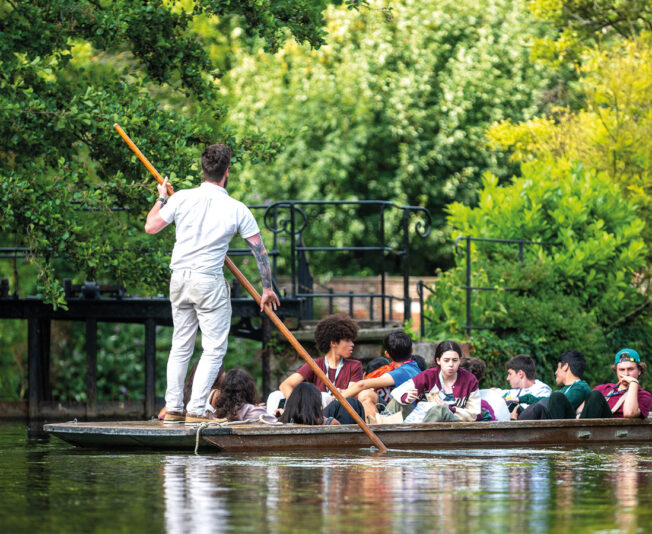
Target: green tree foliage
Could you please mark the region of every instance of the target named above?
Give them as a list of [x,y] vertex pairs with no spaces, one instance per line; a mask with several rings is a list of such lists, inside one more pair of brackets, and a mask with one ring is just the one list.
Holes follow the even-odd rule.
[[535,54],[563,69],[563,62],[571,60],[578,62],[587,46],[597,42],[614,41],[631,38],[641,31],[652,31],[652,11],[649,0],[529,0],[528,4],[531,11],[537,18],[547,23],[552,29],[551,34],[536,41]]
[[639,215],[646,223],[642,231],[646,242],[652,242],[652,33],[644,33],[631,40],[624,40],[605,49],[593,49],[586,51],[578,87],[585,103],[582,109],[559,108],[548,117],[539,117],[516,124],[510,121],[504,121],[493,126],[488,133],[492,145],[511,152],[513,161],[523,162],[535,160],[570,168],[577,162],[582,162],[586,167],[606,173],[621,187],[625,195],[639,210]]
[[[289,41],[274,55],[244,53],[225,81],[224,88],[230,102],[228,120],[237,138],[266,139],[278,152],[277,158],[262,162],[247,162],[238,179],[246,189],[269,199],[295,198],[308,200],[379,199],[426,207],[433,213],[435,230],[427,242],[413,244],[418,251],[414,258],[416,272],[426,273],[450,260],[450,249],[444,245],[445,205],[454,200],[473,202],[483,172],[489,170],[506,177],[505,160],[484,148],[486,127],[494,121],[510,118],[517,121],[535,114],[540,89],[545,83],[544,72],[529,60],[529,46],[537,30],[522,2],[509,0],[475,1],[404,1],[398,2],[370,1],[369,8],[354,12],[334,8],[329,10],[326,45],[316,51]],[[368,245],[370,237],[342,213],[305,238],[310,243]],[[345,273],[363,270],[366,261],[353,259],[345,266],[335,266],[327,257],[322,265]]]
[[[647,247],[640,234],[644,224],[636,214],[636,208],[624,198],[619,188],[607,175],[578,167],[572,170],[532,163],[523,166],[523,176],[502,188],[494,175],[485,175],[478,206],[473,208],[457,203],[451,204],[449,219],[455,235],[502,239],[519,239],[549,244],[525,247],[524,263],[519,263],[517,245],[474,242],[472,248],[472,286],[493,287],[497,291],[474,291],[472,301],[472,324],[491,327],[493,332],[476,331],[473,335],[479,356],[485,358],[499,379],[506,358],[519,352],[531,353],[542,368],[552,369],[551,362],[565,350],[581,349],[596,365],[589,374],[591,379],[606,378],[608,354],[617,349],[610,344],[616,326],[631,317],[646,300],[637,286],[641,281],[636,272],[644,266]],[[465,262],[460,258],[457,267],[442,274],[433,294],[428,300],[428,336],[435,339],[451,336],[461,337],[466,323],[464,293],[459,287],[465,285]]]
[[[643,354],[652,350],[652,331],[649,310],[649,256],[651,200],[650,139],[652,73],[649,1],[531,0],[528,7],[550,30],[534,44],[533,55],[557,69],[557,85],[546,95],[551,103],[547,115],[516,123],[508,120],[498,122],[488,131],[491,146],[510,152],[513,161],[521,164],[523,177],[503,192],[496,190],[495,179],[488,180],[477,212],[458,206],[451,207],[451,220],[459,232],[475,236],[556,241],[558,246],[528,248],[524,265],[518,265],[512,248],[480,245],[474,251],[474,285],[517,288],[517,292],[475,292],[472,307],[473,324],[493,325],[496,331],[475,331],[472,341],[480,355],[487,359],[495,380],[501,380],[502,365],[508,356],[520,352],[532,353],[541,368],[551,371],[555,356],[570,348],[580,348],[590,357],[589,378],[600,382],[609,379],[610,355],[623,346],[636,346]],[[440,300],[432,298],[433,320],[431,336],[459,333],[465,319],[458,286],[462,284],[462,265],[445,274],[437,290]]]
[[[55,261],[63,256],[71,272],[90,279],[107,279],[143,293],[157,292],[165,286],[169,239],[144,237],[141,225],[154,197],[152,179],[111,127],[117,121],[163,174],[169,174],[178,189],[192,184],[198,173],[197,162],[200,145],[230,138],[218,125],[226,110],[218,89],[221,72],[213,58],[215,41],[226,41],[222,34],[236,25],[271,52],[289,35],[314,47],[323,43],[323,2],[310,0],[264,1],[176,0],[81,0],[0,0],[0,184],[2,244],[27,246],[40,274],[40,288],[53,305],[65,305]],[[211,36],[204,44],[198,27]],[[348,2],[353,8],[360,2]]]

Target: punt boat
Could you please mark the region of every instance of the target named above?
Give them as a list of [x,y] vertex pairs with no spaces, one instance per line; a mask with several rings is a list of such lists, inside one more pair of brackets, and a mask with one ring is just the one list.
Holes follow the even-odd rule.
[[[165,424],[157,420],[145,421],[103,422],[69,422],[43,425],[45,431],[75,446],[102,449],[151,449],[242,452],[253,451],[280,451],[318,449],[344,449],[367,448],[373,445],[357,425],[312,426],[288,424],[230,423],[189,426],[182,423]],[[488,448],[558,446],[579,446],[587,444],[631,444],[652,443],[652,419],[602,419],[451,423],[439,423],[368,425],[389,449],[412,448]]]

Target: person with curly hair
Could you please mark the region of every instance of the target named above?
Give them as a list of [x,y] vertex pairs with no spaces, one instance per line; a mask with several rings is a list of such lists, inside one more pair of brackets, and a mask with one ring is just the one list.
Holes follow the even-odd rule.
[[[345,314],[335,314],[327,317],[319,321],[316,326],[314,337],[317,348],[325,356],[315,359],[315,363],[324,372],[337,388],[343,390],[347,388],[350,383],[362,380],[363,376],[362,365],[360,361],[350,359],[359,328],[355,321]],[[327,390],[325,385],[316,375],[307,363],[305,364],[280,384],[279,389],[285,398],[289,398],[293,390],[302,382],[312,383],[324,394]]]
[[267,421],[273,422],[277,419],[268,415],[264,405],[257,405],[259,400],[254,380],[250,374],[243,370],[239,369],[233,369],[226,373],[222,382],[220,391],[215,406],[215,416],[218,420],[222,419],[230,421],[244,421],[262,418]]

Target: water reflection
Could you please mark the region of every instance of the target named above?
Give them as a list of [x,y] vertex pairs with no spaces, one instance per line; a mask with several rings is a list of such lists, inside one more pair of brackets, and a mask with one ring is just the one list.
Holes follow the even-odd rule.
[[54,439],[48,444],[28,440],[24,426],[7,433],[0,425],[0,523],[3,533],[62,532],[213,532],[314,533],[443,532],[547,532],[575,534],[579,532],[648,532],[652,523],[652,446],[611,448],[400,451],[374,457],[367,451],[339,453],[278,453],[263,455],[211,454],[108,453],[74,448]]
[[163,484],[165,508],[165,524],[167,532],[192,532],[200,534],[217,533],[225,531],[227,513],[224,500],[220,493],[220,487],[211,470],[204,469],[205,460],[199,457],[169,456],[166,460],[163,470]]
[[[626,532],[635,532],[639,529],[637,509],[639,505],[641,495],[645,490],[650,488],[650,460],[643,461],[635,454],[631,452],[625,452],[618,458],[618,464],[614,470],[609,473],[615,492],[615,497],[619,508],[614,519],[622,530]],[[645,505],[649,507],[649,499],[645,499]],[[649,522],[646,526],[649,531]]]
[[410,531],[475,532],[501,531],[544,532],[574,532],[579,528],[634,532],[646,530],[650,520],[651,485],[649,476],[652,448],[621,451],[550,450],[458,451],[431,453],[416,451],[393,453],[382,457],[334,455],[330,457],[295,455],[239,456],[165,457],[164,478],[166,530],[171,533],[215,531],[219,532],[249,530],[272,533],[299,532],[406,532]]

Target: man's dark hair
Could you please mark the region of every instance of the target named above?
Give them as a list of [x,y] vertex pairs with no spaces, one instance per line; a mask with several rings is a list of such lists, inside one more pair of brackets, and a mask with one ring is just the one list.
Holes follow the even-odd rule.
[[302,382],[295,387],[286,402],[285,407],[280,420],[284,423],[291,423],[309,425],[321,425],[324,419],[322,408],[322,399],[320,391],[314,384],[307,382]]
[[401,331],[396,331],[388,334],[384,339],[383,344],[385,349],[392,359],[397,362],[402,362],[411,359],[412,351],[412,341],[409,335]]
[[516,371],[522,370],[527,378],[530,380],[534,380],[536,375],[536,369],[534,360],[529,355],[525,354],[520,354],[510,359],[506,364],[506,369]]
[[563,365],[568,362],[571,373],[581,379],[586,369],[586,359],[583,353],[577,350],[572,350],[564,353],[556,360]]
[[390,363],[390,360],[384,357],[377,357],[368,362],[366,367],[365,374],[368,374]]
[[330,342],[338,343],[344,339],[353,341],[356,339],[359,328],[356,322],[347,315],[342,313],[329,316],[319,321],[316,326],[314,336],[315,342],[318,350],[322,353],[327,353],[330,349]]
[[425,358],[417,354],[412,354],[411,359],[416,362],[420,370],[421,371],[425,371],[428,367]]
[[479,382],[483,379],[486,369],[486,363],[482,359],[474,357],[465,356],[461,359],[460,364],[460,368],[465,369],[473,374]]
[[215,410],[215,415],[219,418],[226,418],[230,421],[238,420],[238,412],[245,403],[254,404],[258,402],[258,397],[254,380],[248,372],[240,369],[233,369],[226,373],[222,382],[219,396],[216,403]]
[[227,146],[223,144],[214,144],[207,147],[203,152],[201,158],[201,163],[204,179],[213,182],[219,182],[230,165],[231,159],[231,149]]

